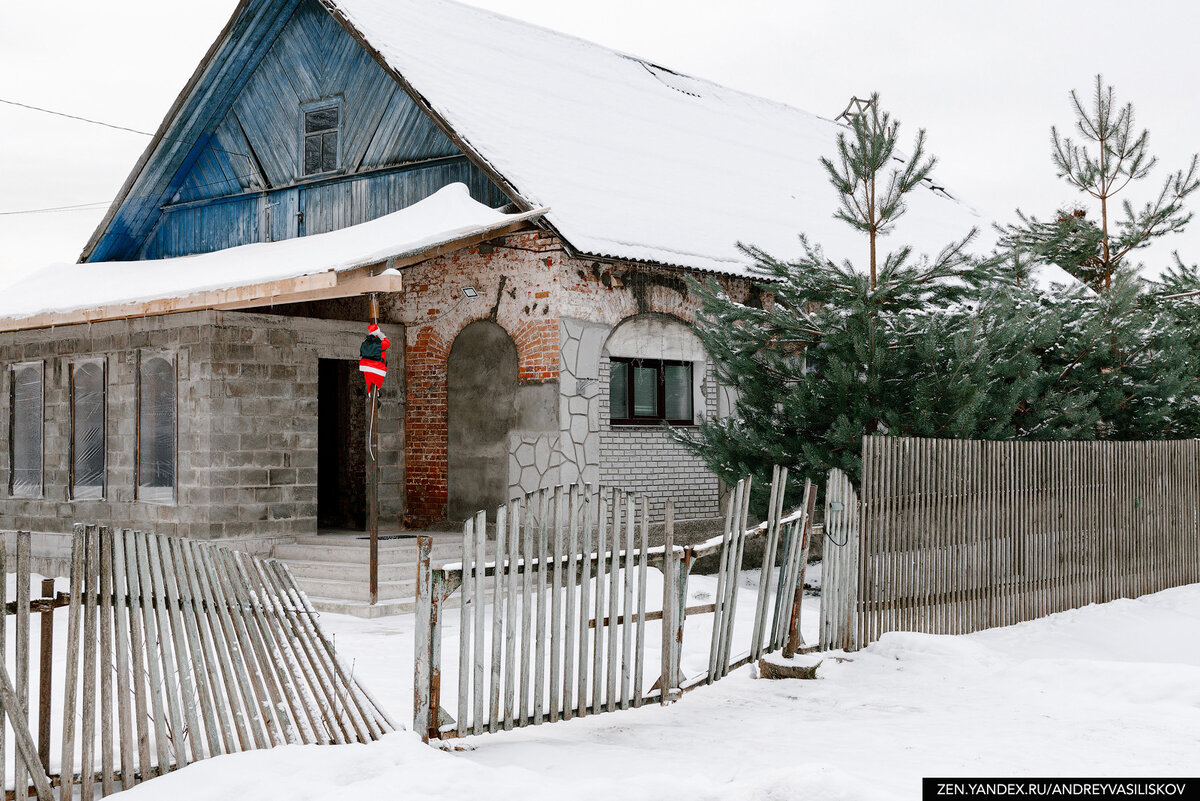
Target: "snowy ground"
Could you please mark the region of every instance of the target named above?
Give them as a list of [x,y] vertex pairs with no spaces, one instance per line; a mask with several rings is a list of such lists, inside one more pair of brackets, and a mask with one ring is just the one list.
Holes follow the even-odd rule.
[[[425,746],[407,731],[368,746],[297,746],[212,759],[128,791],[130,799],[320,799],[360,797],[542,799],[873,799],[918,797],[921,776],[1178,776],[1200,774],[1200,584],[1138,598],[1094,606],[1011,627],[963,636],[893,634],[842,662],[826,657],[818,681],[757,681],[748,666],[666,708],[651,707],[464,740],[469,750],[448,752]],[[321,621],[346,659],[397,719],[411,719],[412,617],[368,621],[326,614]],[[816,600],[812,598],[808,624],[815,623]]]

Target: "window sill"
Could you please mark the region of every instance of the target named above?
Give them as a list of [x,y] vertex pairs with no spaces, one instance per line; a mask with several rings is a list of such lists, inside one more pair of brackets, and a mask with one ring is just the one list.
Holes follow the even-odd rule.
[[674,428],[694,428],[700,424],[693,422],[677,422],[660,420],[610,421],[608,425],[612,428],[646,428],[661,429],[664,424]]

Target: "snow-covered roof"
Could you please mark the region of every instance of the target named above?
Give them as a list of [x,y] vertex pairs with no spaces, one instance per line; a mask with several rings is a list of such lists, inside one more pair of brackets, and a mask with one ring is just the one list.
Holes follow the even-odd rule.
[[[194,297],[219,290],[226,297],[242,297],[235,291],[241,287],[263,287],[282,281],[325,275],[327,285],[351,269],[432,252],[468,237],[483,237],[542,214],[545,209],[510,215],[474,201],[465,185],[456,182],[409,207],[365,223],[330,232],[276,242],[251,244],[203,254],[156,260],[52,265],[5,289],[0,299],[0,330],[24,327],[18,321],[81,310],[134,306],[162,300]],[[320,289],[321,281],[292,285],[304,289]],[[216,307],[216,304],[184,305],[184,309]],[[106,319],[111,314],[86,315],[80,319]]]
[[[818,158],[832,155],[840,125],[829,119],[676,72],[584,40],[446,0],[328,0],[326,4],[433,108],[465,143],[532,206],[553,206],[546,218],[574,248],[586,254],[647,261],[736,274],[744,272],[744,258],[734,246],[741,239],[785,258],[800,254],[797,235],[804,231],[832,257],[865,260],[865,238],[831,216],[839,200],[826,178]],[[908,214],[898,225],[892,241],[932,253],[977,226],[990,245],[990,223],[973,209],[928,186],[913,194]]]

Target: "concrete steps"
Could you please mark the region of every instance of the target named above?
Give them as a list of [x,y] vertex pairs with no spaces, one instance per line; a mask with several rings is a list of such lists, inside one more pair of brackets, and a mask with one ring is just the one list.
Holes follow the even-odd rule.
[[[298,584],[318,611],[352,615],[367,618],[409,613],[416,607],[417,544],[415,538],[381,541],[379,549],[379,599],[376,605],[369,604],[369,541],[356,535],[337,534],[300,537],[293,543],[276,545],[273,556],[287,563]],[[461,560],[461,535],[438,533],[435,537],[430,559],[434,568]],[[458,605],[457,593],[446,602],[447,609]],[[489,558],[494,551],[489,547]]]

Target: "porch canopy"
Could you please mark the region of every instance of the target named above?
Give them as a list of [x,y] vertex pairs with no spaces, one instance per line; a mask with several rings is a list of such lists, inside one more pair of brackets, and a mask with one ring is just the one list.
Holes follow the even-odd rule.
[[523,228],[548,209],[509,214],[474,201],[463,184],[451,184],[412,206],[365,223],[330,232],[275,242],[251,244],[199,255],[155,260],[50,265],[0,292],[0,332],[212,309],[238,309],[403,290],[401,268]]

